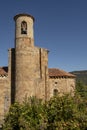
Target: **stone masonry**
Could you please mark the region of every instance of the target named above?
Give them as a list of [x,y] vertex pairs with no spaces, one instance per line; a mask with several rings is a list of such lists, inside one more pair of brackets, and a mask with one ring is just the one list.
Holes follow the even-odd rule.
[[4,116],[8,110],[11,104],[15,102],[20,102],[21,104],[25,97],[36,96],[36,97],[44,100],[45,101],[50,99],[53,95],[57,94],[61,95],[65,93],[69,93],[73,94],[75,89],[75,76],[71,74],[66,72],[59,69],[53,68],[48,69],[48,50],[43,48],[36,47],[34,44],[34,31],[33,27],[34,21],[35,21],[33,16],[26,14],[19,14],[14,17],[15,23],[15,47],[8,50],[8,67],[0,67],[0,126],[3,122]]

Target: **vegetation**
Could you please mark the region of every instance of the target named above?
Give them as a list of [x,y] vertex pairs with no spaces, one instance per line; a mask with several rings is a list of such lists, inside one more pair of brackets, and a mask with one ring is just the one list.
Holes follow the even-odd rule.
[[85,102],[87,99],[87,86],[85,85],[80,81],[78,81],[76,85],[76,89],[77,93],[81,96],[82,100],[83,98]]
[[86,85],[87,88],[87,70],[82,70],[80,71],[74,71],[69,73],[71,73],[77,76],[76,77],[77,83],[79,81],[83,83],[85,85]]
[[76,90],[77,90],[74,96],[72,97],[69,95],[65,95],[61,97],[55,97],[51,98],[49,102],[44,103],[40,100],[39,100],[34,97],[27,99],[23,102],[23,104],[16,103],[11,106],[9,112],[6,116],[4,125],[3,126],[3,130],[87,130],[87,103],[86,98],[87,100],[86,94],[84,88],[84,86],[82,90],[82,85],[81,83],[77,83]]

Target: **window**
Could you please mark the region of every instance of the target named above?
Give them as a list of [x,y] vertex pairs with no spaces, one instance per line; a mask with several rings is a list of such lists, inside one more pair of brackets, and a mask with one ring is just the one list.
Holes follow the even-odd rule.
[[56,96],[58,95],[58,90],[56,89],[53,90],[53,95]]
[[57,82],[54,83],[57,84]]
[[21,26],[21,34],[27,34],[27,23],[24,21],[22,21]]

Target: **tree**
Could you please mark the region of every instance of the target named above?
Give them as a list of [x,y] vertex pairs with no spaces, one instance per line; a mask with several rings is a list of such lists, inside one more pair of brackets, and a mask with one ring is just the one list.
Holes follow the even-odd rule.
[[10,109],[8,114],[7,115],[5,119],[5,123],[3,127],[4,130],[40,130],[45,129],[45,125],[46,126],[44,122],[45,122],[45,115],[44,110],[45,112],[45,106],[42,102],[41,100],[37,99],[34,97],[30,98],[29,98],[24,101],[23,104],[16,103],[12,105]]
[[5,119],[5,124],[4,122],[3,130],[86,130],[87,128],[87,111],[86,104],[84,104],[83,100],[80,96],[80,95],[75,94],[73,97],[69,95],[65,95],[61,97],[57,96],[54,97],[49,100],[48,102],[44,103],[40,100],[35,98],[36,97],[29,98],[24,101],[23,104],[16,103],[12,105]]
[[52,130],[50,129],[55,130],[81,130],[79,129],[83,130],[87,129],[87,112],[86,107],[82,104],[84,104],[83,101],[79,95],[74,95],[76,96],[72,97],[69,95],[65,95],[61,97],[55,97],[51,99],[48,103],[47,117],[48,119],[48,130]]
[[85,85],[80,81],[79,81],[77,82],[76,83],[76,91],[82,98],[86,100],[87,98],[87,86]]
[[9,110],[9,113],[6,115],[5,120],[4,128],[2,129],[7,130],[20,130],[19,121],[20,113],[21,109],[21,105],[18,103],[16,103],[12,105]]

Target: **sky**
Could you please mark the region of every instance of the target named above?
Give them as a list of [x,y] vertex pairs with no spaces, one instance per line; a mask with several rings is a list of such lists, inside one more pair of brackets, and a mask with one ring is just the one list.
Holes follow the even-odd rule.
[[15,35],[15,23],[13,17],[18,14],[22,13],[26,13],[31,15],[35,18],[34,27],[34,34],[35,46],[40,46],[38,47],[46,48],[49,50],[48,61],[48,67],[51,68],[59,68],[68,72],[72,71],[81,70],[87,70],[87,0],[0,0],[0,66],[7,66],[8,64],[8,49],[14,47]]

